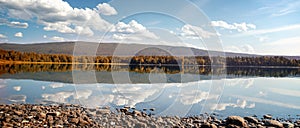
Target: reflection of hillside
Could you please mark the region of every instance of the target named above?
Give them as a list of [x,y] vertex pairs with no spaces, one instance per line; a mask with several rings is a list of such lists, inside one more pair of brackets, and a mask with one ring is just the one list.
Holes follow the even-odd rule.
[[240,68],[233,67],[229,67],[231,68],[227,68],[227,73],[228,75],[241,76],[251,76],[268,77],[280,77],[295,76],[299,76],[300,74],[300,69],[298,68],[267,68],[251,67],[252,68],[246,67],[238,67]]
[[4,65],[0,65],[0,74],[4,74],[7,73],[12,74],[24,72],[62,72],[71,71],[72,69],[72,65],[64,64],[8,64]]
[[[217,76],[220,75],[224,75],[225,71],[228,77],[251,77],[255,76],[264,77],[292,77],[290,76],[298,77],[300,73],[300,69],[296,68],[270,68],[248,67],[230,67],[226,68],[222,67],[198,66],[164,66],[142,65],[103,65],[81,64],[72,65],[70,64],[9,64],[5,65],[0,65],[0,78],[30,79],[46,81],[56,81],[68,83],[73,83],[73,76],[72,71],[86,72],[95,71],[96,78],[98,83],[114,83],[113,77],[112,75],[117,73],[122,76],[129,74],[130,80],[126,83],[151,83],[148,78],[153,77],[153,74],[157,74],[156,76],[165,74],[166,78],[165,82],[172,83],[198,81],[200,76],[202,80],[205,79],[211,79],[213,74]],[[94,82],[87,79],[83,83],[89,83]],[[214,77],[214,79],[219,79],[219,77]],[[87,76],[82,76],[83,78]]]
[[[0,74],[4,74],[6,73],[13,74],[25,72],[63,72],[75,70],[86,71],[93,71],[91,70],[100,71],[127,71],[141,73],[149,73],[153,71],[153,70],[157,68],[161,69],[164,73],[169,74],[183,73],[194,74],[200,74],[205,75],[210,74],[212,68],[208,67],[198,66],[187,66],[183,67],[175,66],[167,66],[141,65],[103,65],[83,64],[32,64],[8,64],[6,65],[0,65]],[[220,68],[220,70],[225,70],[222,68]]]

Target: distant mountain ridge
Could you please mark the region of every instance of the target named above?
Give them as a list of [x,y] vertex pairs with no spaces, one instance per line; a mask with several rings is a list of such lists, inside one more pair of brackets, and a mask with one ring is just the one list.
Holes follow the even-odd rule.
[[[34,52],[44,54],[64,54],[73,55],[74,51],[74,47],[78,47],[80,49],[75,52],[79,55],[90,55],[95,54],[90,52],[96,52],[96,56],[97,55],[110,56],[114,55],[117,56],[126,56],[134,54],[137,55],[162,55],[183,56],[187,55],[202,56],[215,56],[224,55],[224,54],[228,57],[233,57],[237,56],[244,57],[256,57],[262,55],[248,54],[241,53],[225,52],[226,53],[215,51],[211,51],[209,52],[205,50],[187,47],[174,46],[156,45],[136,44],[114,43],[105,43],[83,42],[53,42],[49,43],[44,43],[22,44],[0,43],[0,48],[6,50],[11,50],[23,52]],[[300,56],[285,56],[286,58],[293,59],[300,59]]]

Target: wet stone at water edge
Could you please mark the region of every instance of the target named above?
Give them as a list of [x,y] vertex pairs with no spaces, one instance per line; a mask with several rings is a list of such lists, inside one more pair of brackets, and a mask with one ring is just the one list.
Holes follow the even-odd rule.
[[[211,116],[205,115],[205,119],[203,114],[199,116],[185,117],[180,117],[176,116],[172,117],[167,117],[155,116],[147,114],[142,110],[138,110],[129,107],[125,107],[120,109],[116,113],[111,111],[109,107],[95,108],[85,108],[79,105],[64,104],[48,105],[19,104],[18,104],[13,104],[9,105],[0,105],[0,127],[70,127],[152,127],[156,128],[165,127],[177,127],[175,128],[183,127],[216,128],[218,127],[223,128],[229,127],[230,128],[246,127],[250,128],[261,127],[261,128],[272,127],[285,128],[300,127],[300,120],[296,119],[292,120],[288,119],[275,119],[272,117],[264,117],[260,119],[255,116],[248,116],[244,117],[236,116],[230,116],[226,118],[219,119],[213,115]],[[153,110],[148,109],[151,111],[155,111],[154,107]]]

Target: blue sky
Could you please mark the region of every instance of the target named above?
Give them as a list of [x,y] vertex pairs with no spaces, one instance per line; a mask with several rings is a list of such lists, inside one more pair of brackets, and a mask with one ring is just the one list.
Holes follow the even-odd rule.
[[81,41],[104,42],[137,43],[156,44],[178,46],[188,46],[207,49],[219,39],[224,50],[227,51],[247,53],[283,55],[300,55],[300,1],[296,0],[274,0],[270,1],[252,0],[243,1],[237,0],[169,0],[162,1],[156,0],[151,1],[135,0],[130,1],[118,0],[109,1],[109,0],[35,0],[16,0],[0,0],[0,42],[11,43],[32,43],[81,40]]

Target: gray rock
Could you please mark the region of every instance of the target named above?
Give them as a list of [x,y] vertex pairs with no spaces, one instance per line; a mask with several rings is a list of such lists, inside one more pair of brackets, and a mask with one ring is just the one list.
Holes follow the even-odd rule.
[[248,127],[247,124],[243,118],[239,116],[230,116],[226,119],[226,123],[228,124],[232,124],[238,126],[244,127]]
[[194,120],[193,123],[204,123],[204,121],[200,120]]
[[298,121],[295,121],[295,123],[300,124],[300,120],[296,120]]
[[262,118],[267,119],[272,119],[272,115],[268,114],[262,116],[264,117]]
[[90,124],[88,122],[81,118],[79,118],[79,122],[81,126],[84,126]]
[[158,117],[156,121],[159,123],[163,122],[163,119],[160,117]]
[[254,117],[248,116],[243,118],[249,122],[257,124],[258,123],[258,119]]
[[97,116],[99,114],[110,114],[111,111],[108,109],[98,109],[96,112]]
[[294,128],[294,124],[293,124],[289,122],[284,122],[282,123],[284,127],[285,128]]
[[42,111],[39,115],[40,118],[46,118],[46,114],[43,112]]
[[23,113],[24,112],[20,111],[15,110],[14,113],[18,115],[22,115]]
[[135,116],[142,116],[142,113],[139,111],[135,110],[131,113]]
[[218,127],[214,124],[212,124],[207,122],[203,124],[202,123],[201,128],[216,128]]
[[147,124],[141,122],[137,122],[139,123],[135,124],[135,128],[146,128],[147,126]]
[[233,124],[229,124],[225,127],[228,128],[241,128],[241,126],[238,126]]
[[271,126],[276,127],[283,128],[283,124],[278,121],[274,120],[265,120],[264,122],[266,126]]
[[3,126],[8,127],[13,127],[13,124],[5,122],[3,122]]
[[78,118],[71,118],[69,122],[72,123],[78,124],[79,120]]

